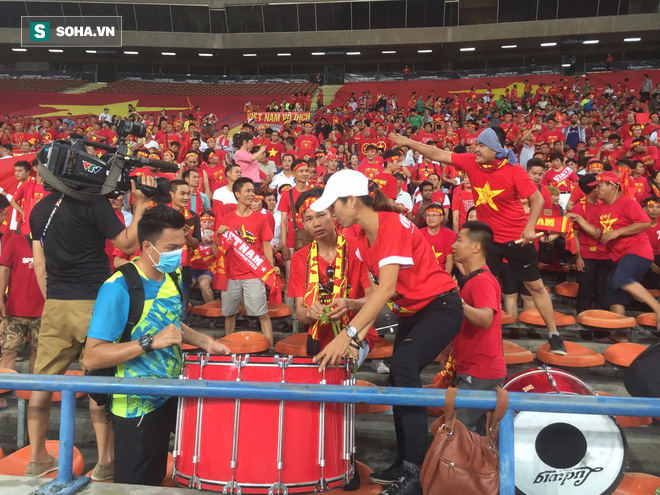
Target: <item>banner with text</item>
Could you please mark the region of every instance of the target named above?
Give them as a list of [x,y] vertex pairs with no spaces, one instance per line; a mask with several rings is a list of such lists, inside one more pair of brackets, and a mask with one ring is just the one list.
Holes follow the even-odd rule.
[[311,112],[247,112],[247,120],[250,122],[253,118],[256,123],[265,123],[282,124],[294,120],[297,122],[301,122],[311,120]]

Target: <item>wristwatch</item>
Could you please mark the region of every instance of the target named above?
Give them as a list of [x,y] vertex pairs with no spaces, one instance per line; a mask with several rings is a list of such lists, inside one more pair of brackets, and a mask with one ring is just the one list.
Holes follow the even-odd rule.
[[351,326],[346,326],[345,328],[348,336],[361,348],[365,347],[364,346],[364,343],[358,337],[358,333],[356,328]]
[[149,334],[147,334],[143,336],[138,341],[140,346],[145,352],[149,352],[152,351],[152,347],[153,335]]

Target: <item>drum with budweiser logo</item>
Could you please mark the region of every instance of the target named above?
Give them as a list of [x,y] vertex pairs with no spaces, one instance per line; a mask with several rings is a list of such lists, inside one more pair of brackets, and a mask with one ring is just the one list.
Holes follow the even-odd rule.
[[[625,460],[626,444],[622,431],[614,418],[604,415],[568,414],[522,411],[517,413],[514,422],[515,450],[515,479],[517,492],[526,495],[589,495],[610,494],[619,484],[623,476]],[[504,385],[505,390],[515,392],[584,395],[597,395],[591,387],[577,377],[563,370],[544,367],[523,371],[511,377]]]

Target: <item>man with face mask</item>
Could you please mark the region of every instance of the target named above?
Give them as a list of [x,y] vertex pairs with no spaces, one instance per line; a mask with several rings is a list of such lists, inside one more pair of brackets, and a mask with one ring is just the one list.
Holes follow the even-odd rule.
[[[181,343],[188,343],[213,354],[228,354],[230,349],[208,336],[197,332],[180,321],[183,309],[177,272],[186,240],[184,216],[173,208],[160,204],[144,213],[137,226],[141,256],[132,262],[143,284],[145,302],[140,319],[130,332],[130,339],[122,342],[122,335],[127,324],[131,299],[124,273],[116,272],[101,286],[93,312],[85,347],[84,364],[91,369],[116,367],[115,377],[127,376],[143,378],[177,378],[182,366]],[[166,473],[169,438],[175,427],[177,399],[163,396],[113,394],[110,404],[115,453],[114,482],[153,485],[159,485]]]

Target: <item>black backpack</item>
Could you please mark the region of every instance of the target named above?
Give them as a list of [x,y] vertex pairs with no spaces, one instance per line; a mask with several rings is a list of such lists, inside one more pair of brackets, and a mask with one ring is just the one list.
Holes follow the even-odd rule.
[[625,373],[625,387],[629,394],[634,397],[639,397],[660,398],[660,340],[652,344],[635,359],[627,369]]
[[[124,343],[130,341],[133,328],[140,321],[144,307],[145,299],[144,286],[140,275],[137,269],[133,263],[128,263],[116,268],[115,273],[120,272],[123,276],[127,284],[130,299],[128,320],[121,337],[119,343]],[[99,376],[114,377],[116,374],[116,367],[110,367],[88,371],[87,374],[91,376]],[[108,404],[108,400],[109,396],[107,394],[91,393],[89,395],[99,406]],[[179,276],[177,272],[172,272],[167,274],[173,281],[178,291],[180,296],[182,296],[181,288],[179,284]]]

